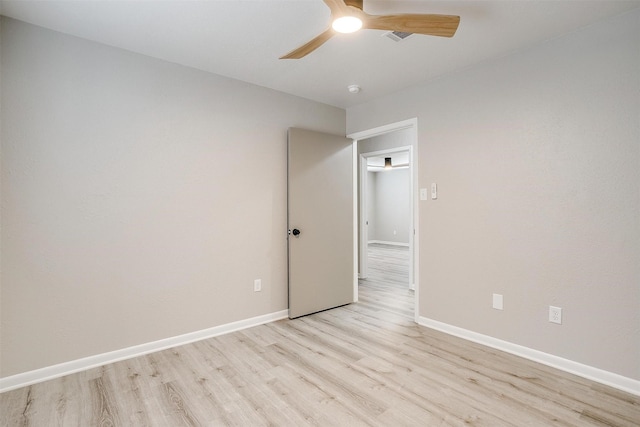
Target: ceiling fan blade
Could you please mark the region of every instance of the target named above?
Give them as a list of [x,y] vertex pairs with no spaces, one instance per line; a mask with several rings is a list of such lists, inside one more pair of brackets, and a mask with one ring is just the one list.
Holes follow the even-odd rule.
[[323,44],[332,37],[335,33],[333,29],[329,28],[319,35],[305,44],[279,58],[282,59],[299,59],[307,55],[315,50]]
[[349,7],[348,9],[347,5],[344,0],[323,0],[326,5],[330,8],[332,15],[336,15],[338,16],[346,14],[349,12]]
[[397,15],[385,15],[379,16],[371,15],[367,15],[363,24],[363,28],[422,34],[427,35],[446,37],[452,37],[455,33],[459,25],[460,17],[451,15],[419,14],[401,14]]

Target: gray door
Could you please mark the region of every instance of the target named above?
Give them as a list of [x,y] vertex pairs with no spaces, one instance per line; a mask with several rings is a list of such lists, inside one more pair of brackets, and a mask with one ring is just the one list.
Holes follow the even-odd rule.
[[343,305],[353,302],[355,277],[354,270],[353,154],[351,140],[343,137],[294,128],[290,128],[288,135],[288,221],[289,235],[288,240],[289,262],[289,317],[294,318]]

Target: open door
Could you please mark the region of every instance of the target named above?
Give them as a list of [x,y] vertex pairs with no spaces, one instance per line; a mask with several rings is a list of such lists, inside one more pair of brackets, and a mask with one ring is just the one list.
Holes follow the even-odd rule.
[[354,302],[354,265],[353,158],[352,141],[344,137],[294,128],[290,128],[288,135],[288,205],[289,301],[289,318],[294,318]]

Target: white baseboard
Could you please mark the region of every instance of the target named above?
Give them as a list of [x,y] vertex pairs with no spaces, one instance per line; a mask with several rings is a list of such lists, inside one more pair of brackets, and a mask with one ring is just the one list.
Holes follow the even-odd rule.
[[549,366],[610,386],[635,395],[640,395],[640,381],[625,377],[621,375],[586,365],[543,352],[464,329],[424,317],[419,317],[418,323],[423,326],[506,352]]
[[166,349],[225,334],[275,321],[283,319],[288,317],[288,310],[281,311],[255,317],[181,335],[92,356],[18,374],[0,379],[0,393],[41,382],[78,372],[112,363],[136,357]]
[[388,241],[374,240],[370,240],[369,239],[368,244],[381,244],[388,245],[405,247],[409,247],[409,243],[395,242]]

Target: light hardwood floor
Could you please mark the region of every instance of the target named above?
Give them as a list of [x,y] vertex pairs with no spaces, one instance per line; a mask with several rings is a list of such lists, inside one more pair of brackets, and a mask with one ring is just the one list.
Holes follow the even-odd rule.
[[98,368],[5,393],[0,396],[0,426],[180,426],[184,425],[295,426],[340,426],[351,425],[388,426],[640,426],[640,398],[542,365],[418,326],[413,321],[413,296],[404,279],[398,248],[372,247],[372,259],[378,259],[379,265],[360,286],[360,302],[295,320],[284,320]]
[[360,280],[359,293],[359,302],[365,304],[379,312],[393,313],[411,322],[415,317],[414,312],[415,304],[413,291],[409,289],[409,248],[405,247],[380,244],[369,244],[368,257],[368,271],[366,280]]

